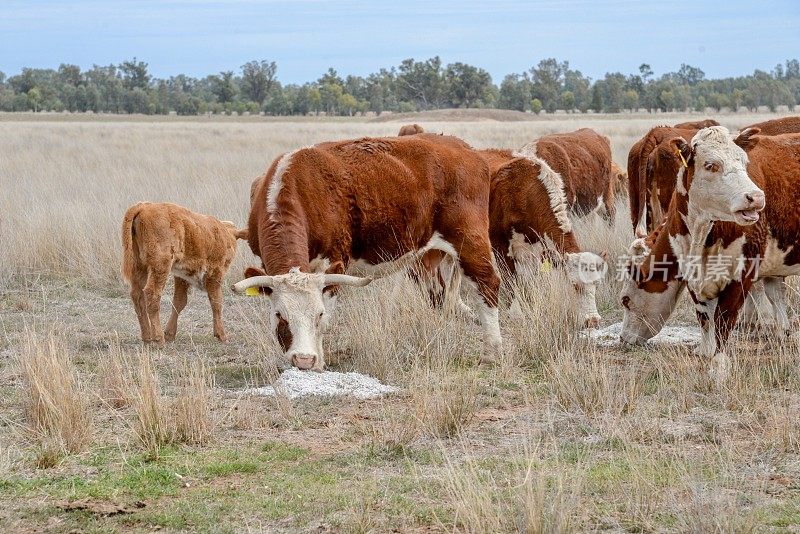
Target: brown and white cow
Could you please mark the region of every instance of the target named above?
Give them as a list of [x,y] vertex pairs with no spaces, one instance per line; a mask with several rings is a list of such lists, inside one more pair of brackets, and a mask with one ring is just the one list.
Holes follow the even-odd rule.
[[609,224],[613,224],[616,211],[614,199],[615,180],[612,176],[612,159],[609,139],[588,128],[583,128],[573,132],[546,135],[523,148],[521,152],[530,153],[542,159],[555,171],[560,175],[563,181],[566,198],[571,211],[579,216],[588,214],[598,209],[601,205],[605,207],[604,217]]
[[261,258],[265,274],[244,279],[233,287],[238,293],[257,286],[270,296],[273,313],[270,320],[288,360],[298,368],[323,370],[322,337],[339,285],[364,286],[371,279],[340,274],[347,271],[370,275],[381,275],[407,267],[429,250],[440,250],[456,258],[464,274],[480,295],[478,314],[484,333],[485,346],[481,361],[490,362],[502,352],[497,305],[500,280],[492,262],[488,215],[489,193],[489,172],[485,161],[464,142],[449,136],[421,134],[401,137],[371,138],[320,144],[279,156],[255,188],[249,219],[249,243],[253,252]]
[[611,173],[614,186],[614,190],[615,198],[627,198],[629,186],[628,174],[626,170],[616,163],[612,161]]
[[405,125],[401,127],[397,136],[415,135],[420,133],[424,133],[424,128],[415,123],[413,124]]
[[[509,275],[516,276],[523,265],[551,259],[561,266],[578,294],[579,304],[578,315],[585,327],[598,327],[601,319],[596,306],[596,288],[606,273],[605,253],[599,255],[581,250],[573,231],[561,177],[547,163],[530,152],[499,149],[486,149],[477,151],[488,164],[491,176],[491,187],[489,211],[491,244],[498,260]],[[423,266],[434,306],[447,301],[454,295],[443,295],[446,291],[459,286],[452,283],[448,264],[436,274],[444,255],[430,251],[423,259]],[[519,314],[519,302],[513,300],[510,309],[511,314]],[[456,305],[466,310],[466,305],[459,299]]]
[[[221,342],[226,340],[221,314],[223,279],[235,255],[237,239],[247,239],[247,230],[237,230],[233,223],[220,221],[210,216],[197,213],[176,204],[141,202],[130,207],[125,213],[122,226],[123,261],[122,276],[131,286],[130,294],[139,322],[143,341],[160,343],[175,340],[178,316],[186,306],[190,286],[207,292],[213,315],[213,333]],[[174,292],[171,316],[164,331],[160,322],[160,300],[169,275],[174,276]]]
[[[689,166],[678,175],[678,184],[665,225],[631,267],[633,276],[626,282],[621,295],[625,313],[621,335],[622,340],[631,343],[642,343],[657,333],[671,313],[682,289],[688,287],[694,302],[704,336],[697,352],[712,358],[716,368],[725,368],[727,360],[723,352],[730,332],[753,282],[759,276],[766,278],[800,274],[800,149],[800,135],[761,136],[756,129],[742,131],[734,140],[723,127],[715,127],[699,131],[689,145],[680,137],[671,141],[676,150],[681,151]],[[767,291],[777,300],[778,295],[768,287]]]

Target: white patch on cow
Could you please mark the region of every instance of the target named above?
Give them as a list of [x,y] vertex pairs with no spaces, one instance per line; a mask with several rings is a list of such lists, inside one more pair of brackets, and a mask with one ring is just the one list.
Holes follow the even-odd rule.
[[695,352],[699,355],[710,358],[714,356],[717,352],[716,330],[715,323],[715,314],[718,301],[716,298],[706,301],[702,301],[695,304],[696,312],[705,314],[707,318],[705,325],[701,325],[701,341]]
[[329,259],[319,255],[309,262],[309,272],[314,273],[325,273],[330,268],[331,264]]
[[564,232],[567,233],[572,231],[571,221],[568,216],[568,207],[564,189],[564,185],[562,177],[550,167],[548,163],[537,155],[536,151],[537,145],[535,141],[512,153],[512,157],[519,157],[527,159],[539,165],[540,171],[538,178],[545,188],[548,194],[551,209],[559,224],[560,229]]
[[477,298],[477,310],[478,318],[484,332],[484,339],[485,347],[482,361],[490,362],[499,359],[502,354],[502,340],[499,322],[499,312],[497,307],[489,307],[482,298]]
[[192,272],[182,268],[176,261],[171,268],[171,274],[176,277],[181,278],[192,286],[200,290],[205,291],[205,281],[206,271]]
[[627,279],[623,284],[623,289],[620,296],[622,300],[627,296],[629,300],[628,308],[625,308],[620,336],[623,341],[632,344],[642,344],[660,332],[672,312],[685,284],[677,280],[667,281],[667,288],[661,293],[645,291],[636,287],[636,282]]
[[269,185],[267,196],[267,209],[270,217],[274,220],[273,216],[277,210],[277,199],[283,187],[283,176],[290,166],[292,158],[296,152],[301,149],[297,149],[283,155],[277,165]]
[[509,241],[509,246],[507,255],[517,263],[527,264],[532,263],[536,263],[541,260],[545,246],[543,242],[539,241],[535,244],[531,244],[523,234],[519,233],[512,229],[512,235]]
[[800,265],[786,265],[786,257],[792,250],[795,245],[790,245],[785,251],[780,248],[776,239],[770,236],[767,241],[763,257],[759,263],[758,268],[759,276],[763,277],[776,276],[788,276],[800,274]]
[[778,328],[784,333],[788,332],[790,326],[790,322],[787,309],[786,298],[786,287],[783,278],[776,277],[774,278],[768,278],[764,279],[764,291],[767,300],[771,302]]
[[639,217],[635,229],[635,236],[638,238],[643,238],[648,235],[647,230],[647,206],[645,202],[641,207]]
[[685,167],[681,166],[678,171],[676,179],[676,191],[684,196],[688,193],[685,187],[684,182]]

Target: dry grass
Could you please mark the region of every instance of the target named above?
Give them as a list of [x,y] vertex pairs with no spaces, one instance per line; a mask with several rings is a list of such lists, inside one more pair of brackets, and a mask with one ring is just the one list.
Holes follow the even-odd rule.
[[[240,389],[272,382],[282,358],[269,328],[267,300],[226,297],[224,316],[232,338],[224,345],[211,338],[207,302],[195,293],[181,318],[186,336],[162,349],[141,349],[134,312],[119,277],[118,224],[125,207],[138,200],[169,200],[242,224],[246,218],[249,184],[279,152],[325,139],[396,133],[399,123],[331,122],[166,122],[156,123],[0,123],[0,141],[12,157],[0,158],[0,325],[0,472],[0,487],[37,476],[31,465],[57,465],[43,492],[17,488],[9,525],[0,513],[0,531],[48,526],[33,510],[63,490],[63,476],[82,476],[67,495],[109,479],[116,466],[137,466],[129,481],[151,471],[168,484],[204,459],[216,464],[185,479],[198,490],[149,496],[146,511],[121,519],[60,515],[65,530],[117,529],[230,530],[311,530],[319,526],[364,531],[435,529],[476,532],[575,532],[579,531],[698,532],[796,529],[800,522],[796,493],[800,476],[800,353],[797,346],[773,335],[751,339],[740,333],[731,343],[731,377],[719,387],[707,378],[707,364],[685,347],[597,348],[577,335],[574,292],[560,271],[520,276],[510,284],[520,298],[522,317],[512,319],[503,307],[500,315],[506,353],[497,368],[475,368],[482,345],[480,330],[469,316],[432,310],[422,290],[403,276],[380,280],[363,289],[344,289],[330,334],[325,339],[326,359],[340,371],[358,370],[405,390],[383,401],[275,399],[242,396]],[[542,134],[589,126],[611,136],[616,161],[623,164],[628,147],[651,125],[682,120],[676,116],[627,117],[576,116],[517,123],[424,123],[427,130],[458,134],[476,146],[518,146]],[[620,201],[614,229],[592,216],[576,223],[576,233],[584,249],[609,252],[611,271],[631,238],[626,204]],[[604,325],[620,321],[619,284],[611,275],[596,294]],[[34,336],[24,325],[46,323],[71,335]],[[71,434],[82,426],[63,422],[86,417],[93,402],[94,432]],[[695,324],[693,309],[684,298],[672,321]],[[230,278],[255,261],[243,244]],[[33,427],[40,421],[34,445],[6,428]],[[106,498],[139,500],[139,494],[114,486]],[[739,115],[720,118],[736,127],[767,117]],[[788,302],[796,311],[800,295],[792,282]],[[196,446],[163,447],[179,441]],[[87,453],[65,458],[70,449]],[[138,457],[157,461],[137,465]]]
[[169,412],[166,400],[161,391],[160,380],[154,368],[153,357],[149,351],[143,350],[139,355],[137,379],[131,390],[135,418],[133,428],[136,437],[140,445],[145,452],[148,459],[158,459],[163,446],[171,442],[174,437],[174,422],[168,418]]
[[64,454],[83,452],[92,441],[93,427],[86,391],[81,385],[68,349],[55,331],[44,336],[32,330],[26,330],[18,362],[25,389],[23,396],[25,418],[28,432],[40,449],[37,462],[41,467],[53,467]]

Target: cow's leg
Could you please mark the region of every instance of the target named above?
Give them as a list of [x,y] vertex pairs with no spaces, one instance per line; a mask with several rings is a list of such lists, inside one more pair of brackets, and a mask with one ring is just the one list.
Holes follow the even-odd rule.
[[787,309],[786,298],[786,289],[783,277],[764,278],[764,288],[766,296],[772,304],[776,323],[778,328],[784,335],[788,333],[790,327],[790,323]]
[[439,267],[446,254],[440,250],[435,249],[426,252],[415,266],[410,271],[412,278],[424,288],[427,290],[431,305],[435,309],[439,309],[443,307],[445,296],[445,285],[444,280],[440,272]]
[[144,288],[147,282],[147,269],[136,269],[131,280],[131,285],[130,296],[133,303],[134,307],[140,327],[141,339],[146,342],[150,341],[151,337],[150,323],[148,318],[146,302],[144,295]]
[[608,186],[604,192],[602,197],[605,210],[603,217],[609,227],[613,227],[615,222],[616,210],[614,188],[614,177],[609,182]]
[[753,281],[753,280],[744,276],[740,283],[730,283],[720,292],[715,300],[716,304],[713,317],[716,336],[716,347],[711,362],[710,375],[719,382],[724,380],[727,375],[729,364],[729,360],[725,352],[725,348],[730,334],[736,323],[739,313],[742,308]]
[[171,266],[167,264],[166,268],[160,267],[156,268],[151,266],[148,270],[148,280],[144,289],[144,293],[150,330],[150,341],[163,345],[165,338],[160,321],[160,302],[162,294],[168,278]]
[[185,307],[188,300],[189,286],[188,282],[183,279],[178,277],[174,277],[174,292],[172,306],[172,312],[167,324],[165,331],[165,341],[174,341],[177,331],[177,325],[178,317]]
[[212,311],[213,321],[213,332],[215,337],[223,342],[227,340],[223,325],[222,316],[222,305],[223,299],[222,286],[222,282],[220,278],[213,276],[206,276],[205,281],[205,286]]
[[[492,252],[487,233],[485,236],[480,234],[460,235],[455,242],[460,245],[459,254],[459,261],[464,274],[469,281],[473,283],[478,294],[476,301],[478,318],[484,333],[484,350],[479,363],[493,364],[502,354],[502,339],[499,326],[498,299],[500,283],[500,278],[492,262]],[[479,221],[472,225],[467,221],[462,221],[464,227],[479,228],[486,224]]]

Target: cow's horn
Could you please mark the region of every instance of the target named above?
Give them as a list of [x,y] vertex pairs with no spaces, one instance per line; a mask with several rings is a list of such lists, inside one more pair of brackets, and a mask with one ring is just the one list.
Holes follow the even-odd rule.
[[269,287],[271,288],[274,283],[274,277],[263,275],[261,276],[256,276],[245,279],[237,283],[232,286],[233,291],[240,294],[245,292],[248,288],[255,287]]
[[340,285],[362,287],[373,281],[373,279],[368,277],[359,277],[342,274],[326,274],[324,277],[324,283],[326,286],[333,285]]

